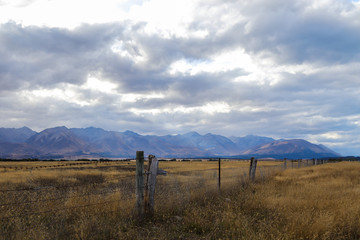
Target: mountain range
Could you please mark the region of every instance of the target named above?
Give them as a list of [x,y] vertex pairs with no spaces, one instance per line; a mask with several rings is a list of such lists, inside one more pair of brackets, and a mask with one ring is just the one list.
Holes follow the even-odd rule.
[[92,127],[84,128],[68,128],[63,126],[46,129],[40,132],[36,132],[27,127],[19,128],[0,128],[0,157],[12,159],[27,158],[38,158],[42,159],[51,158],[83,157],[96,158],[124,157],[131,158],[135,156],[136,151],[141,150],[147,154],[151,154],[161,157],[173,158],[208,157],[224,156],[245,157],[253,157],[294,158],[292,159],[305,158],[334,157],[341,155],[322,145],[317,145],[301,139],[281,140],[276,140],[272,138],[250,135],[242,137],[226,137],[209,133],[204,135],[194,132],[183,134],[161,136],[151,135],[143,135],[130,131],[121,132],[109,131],[99,128]]

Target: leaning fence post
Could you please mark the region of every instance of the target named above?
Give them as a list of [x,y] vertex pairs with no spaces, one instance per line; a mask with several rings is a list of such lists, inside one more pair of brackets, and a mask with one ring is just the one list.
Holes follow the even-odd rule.
[[156,178],[158,169],[158,165],[159,163],[156,157],[152,155],[149,155],[149,164],[150,166],[148,171],[147,184],[147,188],[146,192],[147,192],[145,199],[145,210],[148,215],[151,216],[154,214],[154,200],[156,185]]
[[249,179],[251,179],[252,170],[253,162],[254,158],[253,157],[250,159],[250,163],[249,174]]
[[257,161],[253,156],[250,160],[249,178],[253,181],[255,180],[255,175],[256,171]]
[[219,158],[218,161],[218,189],[220,193],[221,190],[221,158]]
[[144,210],[143,206],[144,198],[144,151],[137,151],[136,154],[136,210],[136,214],[139,219],[139,220],[143,220],[144,216]]
[[147,167],[145,171],[145,178],[144,195],[144,206],[146,207],[148,203],[149,191],[149,182],[150,172],[150,168],[152,161],[152,155],[149,155],[148,158],[148,163]]

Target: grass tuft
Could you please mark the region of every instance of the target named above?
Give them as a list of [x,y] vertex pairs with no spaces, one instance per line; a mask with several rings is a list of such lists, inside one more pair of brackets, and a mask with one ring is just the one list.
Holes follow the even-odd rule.
[[[76,165],[42,168],[37,164],[29,162],[28,170],[24,169],[3,172],[6,179],[2,178],[0,182],[0,189],[13,191],[0,191],[0,239],[226,239],[360,239],[360,162],[344,162],[280,171],[275,166],[280,163],[272,162],[260,163],[261,170],[255,183],[249,182],[246,174],[248,170],[248,162],[230,162],[223,162],[221,193],[217,185],[216,162],[161,162],[160,167],[168,172],[168,176],[159,176],[155,200],[155,216],[141,223],[134,217],[135,196],[134,191],[135,183],[133,169],[134,163],[104,163],[81,165],[76,169]],[[51,166],[55,163],[45,163]],[[20,190],[29,188],[33,190]]]

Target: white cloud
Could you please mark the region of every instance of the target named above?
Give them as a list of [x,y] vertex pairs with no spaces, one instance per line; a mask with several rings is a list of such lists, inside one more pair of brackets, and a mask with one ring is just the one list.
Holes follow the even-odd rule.
[[[159,0],[154,0],[150,1],[144,1],[142,5],[133,6],[130,10],[128,14],[128,19],[141,22],[146,22],[145,32],[149,34],[159,34],[165,38],[171,38],[172,36],[183,37],[189,37],[187,28],[189,24],[193,21],[193,16],[195,9],[196,1],[190,0],[175,1]],[[201,31],[196,31],[194,34],[201,37],[206,35],[208,33]]]
[[328,133],[319,134],[318,137],[323,137],[330,140],[334,140],[343,139],[344,137],[341,133],[337,132],[326,132]]
[[24,90],[19,93],[20,97],[34,104],[40,104],[43,102],[51,102],[55,101],[66,102],[71,104],[75,104],[81,107],[95,105],[99,102],[98,99],[91,99],[83,97],[76,91],[77,87],[69,85],[62,89],[58,88],[52,89],[40,89],[34,90],[28,91],[30,90]]
[[142,94],[128,93],[122,93],[124,94],[119,94],[120,96],[121,102],[124,102],[135,103],[139,101],[147,101],[153,99],[164,99],[165,97],[165,95],[161,93],[146,93]]
[[[23,90],[19,92],[20,97],[27,99],[31,102],[39,104],[46,101],[48,99],[52,100],[65,102],[78,105],[81,107],[86,106],[91,106],[99,104],[100,102],[101,94],[116,94],[117,85],[113,83],[99,79],[90,75],[85,83],[81,85],[77,85],[68,83],[63,83],[58,85],[54,88],[46,89],[48,88],[42,88],[31,90]],[[95,92],[100,95],[90,96],[86,94],[86,90],[87,91]]]
[[78,88],[83,89],[89,89],[93,91],[97,91],[105,93],[115,93],[115,89],[117,88],[117,84],[112,83],[107,81],[101,80],[93,76],[89,75],[87,81],[83,85]]
[[200,73],[214,73],[230,71],[236,69],[242,69],[248,72],[253,72],[258,70],[258,66],[250,55],[245,53],[243,49],[235,49],[230,52],[222,52],[213,56],[206,60],[197,60],[192,61],[187,59],[181,59],[171,64],[169,68],[169,73],[172,75],[181,74],[194,76]]
[[27,1],[18,0],[14,2],[12,0],[5,2],[4,6],[0,6],[0,22],[4,23],[10,20],[23,24],[25,26],[34,25],[41,26],[74,28],[84,23],[92,24],[95,23],[103,23],[107,22],[120,21],[124,20],[125,13],[120,7],[128,1],[110,0],[106,0],[106,2],[98,0],[89,1],[83,0],[78,0],[74,1],[70,0],[36,0],[24,7],[22,7]]
[[[175,1],[158,0],[146,1],[112,0],[103,1],[99,0],[85,1],[87,0],[35,0],[31,1],[27,0],[12,0],[10,1],[2,1],[0,8],[0,22],[4,23],[10,20],[23,24],[24,26],[35,25],[40,26],[74,28],[84,23],[91,24],[130,20],[136,22],[147,22],[146,31],[150,34],[154,33],[169,37],[173,34],[177,36],[188,36],[187,25],[192,22],[192,15],[195,10],[196,2],[191,0]],[[191,36],[203,37],[207,35],[207,31],[195,31]]]
[[139,115],[143,116],[148,114],[155,115],[166,113],[171,114],[178,113],[189,114],[193,113],[200,112],[211,115],[213,115],[217,113],[229,113],[231,110],[231,106],[224,102],[211,102],[201,106],[189,107],[183,106],[179,106],[171,108],[159,108],[149,109],[131,108],[130,111],[137,115]]

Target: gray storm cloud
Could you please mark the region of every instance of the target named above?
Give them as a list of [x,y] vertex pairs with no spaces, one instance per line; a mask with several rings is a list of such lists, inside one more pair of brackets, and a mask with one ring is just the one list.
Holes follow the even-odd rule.
[[[198,4],[197,10],[186,27],[186,35],[169,34],[165,36],[155,31],[148,31],[149,23],[142,21],[123,21],[95,24],[83,24],[73,29],[38,26],[26,26],[13,22],[0,24],[0,112],[3,117],[0,124],[5,127],[19,127],[24,125],[38,129],[60,125],[71,127],[97,126],[112,130],[131,130],[140,132],[161,134],[180,133],[193,130],[228,135],[258,134],[277,138],[303,138],[324,143],[344,154],[353,154],[360,143],[359,133],[360,117],[359,81],[360,61],[360,8],[351,1],[330,1],[330,5],[316,4],[312,1],[205,1]],[[237,51],[252,60],[244,60],[240,57],[220,60]]]

